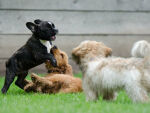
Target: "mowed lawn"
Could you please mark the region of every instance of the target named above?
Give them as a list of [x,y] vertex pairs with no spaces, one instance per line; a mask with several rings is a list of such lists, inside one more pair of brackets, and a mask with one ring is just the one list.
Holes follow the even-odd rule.
[[[71,94],[55,94],[48,95],[50,94],[31,93],[27,93],[20,89],[13,83],[10,88],[7,94],[5,95],[4,95],[0,93],[0,113],[150,113],[150,103],[143,104],[141,103],[132,103],[131,101],[124,92],[120,92],[116,101],[109,102],[107,101],[102,100],[101,96],[100,99],[96,102],[86,102],[85,97],[83,93]],[[2,76],[0,79],[0,87],[1,89],[4,81],[4,79]],[[79,76],[80,76],[80,74],[76,75]]]

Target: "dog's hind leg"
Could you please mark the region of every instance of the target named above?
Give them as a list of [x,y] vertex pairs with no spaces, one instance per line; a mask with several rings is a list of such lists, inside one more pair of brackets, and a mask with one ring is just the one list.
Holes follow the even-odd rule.
[[129,85],[125,87],[125,89],[128,95],[132,100],[134,102],[148,102],[149,100],[149,96],[148,98],[147,91],[142,87],[140,86],[142,85],[135,83],[134,82],[131,86]]
[[2,89],[1,90],[2,93],[5,94],[9,88],[15,77],[15,73],[10,71],[9,68],[6,68],[6,75],[4,85]]
[[24,72],[18,75],[18,77],[15,83],[16,85],[22,89],[24,89],[24,86],[28,83],[25,79],[26,75],[27,77],[28,72],[26,72],[28,71]]

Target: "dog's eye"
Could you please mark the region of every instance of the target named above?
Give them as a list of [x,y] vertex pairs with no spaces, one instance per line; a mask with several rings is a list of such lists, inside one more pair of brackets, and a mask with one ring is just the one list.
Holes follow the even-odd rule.
[[48,27],[53,28],[55,28],[55,26],[52,22],[48,22]]
[[52,27],[55,28],[55,26],[52,22]]

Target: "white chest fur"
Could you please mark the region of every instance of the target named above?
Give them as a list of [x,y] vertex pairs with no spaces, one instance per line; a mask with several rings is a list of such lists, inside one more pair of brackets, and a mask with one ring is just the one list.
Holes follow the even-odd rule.
[[42,44],[47,48],[47,52],[50,53],[50,50],[52,46],[49,41],[44,40],[40,40],[41,44]]

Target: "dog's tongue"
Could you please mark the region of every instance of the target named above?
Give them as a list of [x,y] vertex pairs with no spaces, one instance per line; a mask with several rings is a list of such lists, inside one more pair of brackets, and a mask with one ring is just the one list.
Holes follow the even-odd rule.
[[57,38],[54,36],[52,36],[51,39],[54,40]]

